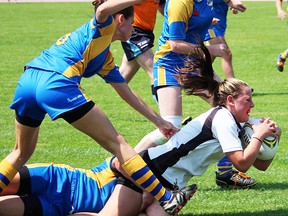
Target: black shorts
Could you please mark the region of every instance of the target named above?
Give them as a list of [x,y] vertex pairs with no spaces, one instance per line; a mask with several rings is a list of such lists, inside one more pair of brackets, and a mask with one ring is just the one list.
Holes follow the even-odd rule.
[[155,38],[153,31],[149,30],[143,30],[139,28],[135,27],[134,26],[134,31],[129,40],[125,42],[121,42],[122,44],[123,49],[128,60],[129,61],[133,60],[135,58],[139,55],[143,53],[145,51],[153,47]]
[[41,216],[43,215],[42,206],[40,199],[36,196],[38,195],[31,194],[31,186],[30,175],[27,167],[25,166],[24,166],[19,170],[20,178],[20,185],[17,195],[19,195],[24,205],[24,216]]

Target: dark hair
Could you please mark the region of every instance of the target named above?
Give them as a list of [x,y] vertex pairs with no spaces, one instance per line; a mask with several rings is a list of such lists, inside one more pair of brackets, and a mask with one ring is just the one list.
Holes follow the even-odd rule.
[[231,95],[235,98],[241,94],[243,86],[250,86],[243,81],[234,78],[230,79],[227,79],[220,83],[214,80],[214,71],[212,65],[211,57],[209,51],[202,41],[198,39],[198,45],[195,49],[193,54],[190,54],[184,64],[184,68],[177,69],[176,77],[186,95],[192,95],[199,96],[204,98],[209,99],[213,96],[213,106],[224,105],[228,95]]
[[[125,19],[127,19],[133,16],[134,14],[134,7],[132,6],[130,6],[126,8],[119,11],[114,14],[114,15],[119,14],[123,14]],[[97,9],[103,2],[104,4],[105,0],[94,0],[92,3],[92,4],[94,7],[94,8],[95,13]]]
[[94,7],[94,8],[95,13],[97,9],[103,2],[104,4],[105,0],[93,0],[92,3],[92,4]]
[[194,95],[203,97],[207,99],[214,95],[214,93],[218,87],[218,82],[214,78],[214,71],[212,65],[211,57],[209,52],[207,48],[202,41],[198,39],[198,46],[195,48],[194,53],[190,54],[185,61],[184,67],[177,70],[176,78],[182,87],[186,95]]
[[116,12],[114,15],[119,14],[123,14],[125,19],[127,19],[133,16],[134,16],[134,7],[132,6],[130,6],[126,8],[121,10],[121,11]]

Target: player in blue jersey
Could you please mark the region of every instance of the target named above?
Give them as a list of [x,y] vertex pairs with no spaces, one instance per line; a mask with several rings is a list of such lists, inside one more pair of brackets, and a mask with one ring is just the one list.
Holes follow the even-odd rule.
[[[13,210],[13,215],[29,215],[46,216],[68,215],[82,211],[93,212],[100,212],[104,206],[113,191],[117,181],[117,177],[111,168],[111,161],[106,159],[103,163],[89,170],[83,169],[77,169],[67,165],[61,164],[33,164],[25,166],[21,168],[9,186],[1,193],[0,202],[0,214],[9,216]],[[141,190],[132,184],[125,184],[129,181],[124,180],[125,185],[141,193]]]
[[[203,41],[214,16],[213,11],[213,4],[212,0],[195,1],[187,0],[168,0],[165,5],[164,12],[164,20],[161,35],[158,40],[158,47],[154,56],[153,72],[154,80],[154,86],[157,91],[159,110],[162,117],[172,123],[175,127],[180,128],[182,121],[182,106],[181,87],[175,77],[175,69],[184,67],[186,56],[194,53],[194,48],[198,46],[197,41],[199,38]],[[155,130],[145,136],[135,149],[139,151],[148,147],[165,143],[168,140],[161,134],[159,130]],[[221,50],[218,45],[212,45],[208,47],[211,54],[215,56],[221,56],[226,50],[224,45]],[[240,11],[245,11],[246,7],[238,0],[227,1],[230,6]]]
[[[86,169],[76,168],[63,164],[47,164],[41,163],[23,166],[16,175],[11,183],[0,194],[0,215],[11,216],[21,215],[40,216],[53,216],[79,215],[86,214],[93,215],[97,213],[96,215],[137,215],[146,208],[143,204],[142,194],[142,190],[121,174],[114,166],[119,164],[115,157],[111,157],[106,159],[103,163],[91,169]],[[121,198],[113,201],[114,206],[118,206],[117,208],[113,208],[108,211],[102,210],[113,191],[126,195]],[[195,193],[197,185],[192,185]],[[150,205],[148,200],[148,206]]]
[[150,192],[167,208],[174,206],[176,210],[181,204],[186,201],[184,196],[179,192],[173,195],[162,186],[142,159],[115,129],[105,114],[91,99],[85,92],[80,83],[82,78],[88,78],[94,75],[99,75],[103,80],[111,85],[124,101],[152,122],[160,129],[164,136],[169,137],[178,130],[171,123],[166,121],[154,111],[137,95],[130,89],[121,75],[113,60],[113,56],[110,50],[110,43],[116,40],[125,41],[131,36],[133,19],[133,5],[143,0],[128,0],[116,1],[94,0],[93,4],[95,8],[95,13],[92,19],[73,32],[62,37],[48,49],[44,50],[40,55],[25,65],[24,72],[20,78],[15,93],[13,103],[9,106],[16,112],[16,143],[12,152],[0,162],[0,192],[9,184],[17,172],[28,160],[34,152],[37,142],[40,126],[47,112],[53,121],[61,117],[75,128],[89,136],[111,153],[117,156],[126,172],[138,183]]
[[[286,60],[288,56],[288,49],[285,50],[281,53],[278,55],[276,66],[279,72],[283,72],[284,68],[284,65]],[[282,4],[283,0],[276,0],[276,7],[279,20],[280,18],[283,22],[286,19],[287,15],[287,14],[282,8]],[[288,6],[287,9],[285,10],[288,10]]]
[[[227,26],[227,15],[229,7],[223,0],[217,0],[213,2],[214,19],[217,20],[216,23],[211,25],[208,30],[205,37],[205,41],[207,41],[207,45],[218,44],[225,44],[227,50],[222,56],[222,69],[224,73],[226,78],[233,78],[235,77],[232,63],[232,53],[225,39],[225,34]],[[212,60],[213,63],[216,57],[215,56],[211,56]],[[236,10],[232,10],[235,11],[236,13]]]

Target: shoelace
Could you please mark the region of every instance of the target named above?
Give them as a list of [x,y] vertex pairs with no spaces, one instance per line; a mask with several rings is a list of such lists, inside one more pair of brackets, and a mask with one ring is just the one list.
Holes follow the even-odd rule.
[[234,186],[237,186],[237,184],[239,177],[241,177],[245,179],[247,179],[252,178],[244,173],[238,172],[239,173],[234,173],[236,174],[234,182]]

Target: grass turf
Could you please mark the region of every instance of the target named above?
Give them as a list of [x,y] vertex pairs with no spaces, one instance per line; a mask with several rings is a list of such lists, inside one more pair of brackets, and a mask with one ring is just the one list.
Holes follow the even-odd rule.
[[[272,117],[283,129],[282,139],[275,160],[266,172],[261,172],[253,168],[246,172],[259,182],[255,189],[246,190],[225,190],[218,188],[215,184],[215,175],[216,165],[211,165],[203,176],[194,178],[190,181],[198,184],[198,191],[192,199],[182,211],[180,215],[195,215],[218,216],[222,215],[241,216],[288,215],[288,202],[287,145],[287,112],[288,108],[287,97],[288,93],[287,72],[279,73],[276,69],[275,65],[278,54],[286,49],[287,23],[278,20],[274,2],[244,2],[248,8],[246,12],[236,15],[229,14],[226,38],[233,53],[233,61],[236,77],[248,82],[255,89],[253,99],[256,105],[251,113],[251,117]],[[0,68],[2,92],[0,96],[0,155],[3,159],[11,150],[15,144],[14,112],[8,108],[12,100],[17,81],[22,72],[23,65],[39,54],[43,49],[47,48],[61,36],[75,29],[91,18],[93,11],[92,6],[88,3],[2,3],[0,7],[1,30],[0,35]],[[36,151],[28,163],[41,162],[51,162],[64,163],[79,167],[88,168],[100,163],[110,154],[92,140],[74,129],[62,120],[52,122],[47,115],[42,125]],[[113,90],[98,77],[82,80],[82,85],[95,102],[103,109],[119,132],[123,134],[129,143],[133,146],[146,134],[155,127],[122,101]],[[129,84],[141,97],[157,111],[157,107],[151,96],[148,77],[142,69]],[[184,117],[189,115],[195,116],[208,109],[208,105],[197,97],[184,97],[183,107]],[[115,55],[115,62],[120,65],[123,52],[119,42],[115,42],[112,46],[112,50]],[[155,32],[156,38],[160,35],[162,17],[159,15]],[[219,59],[213,64],[217,72],[223,77]]]

